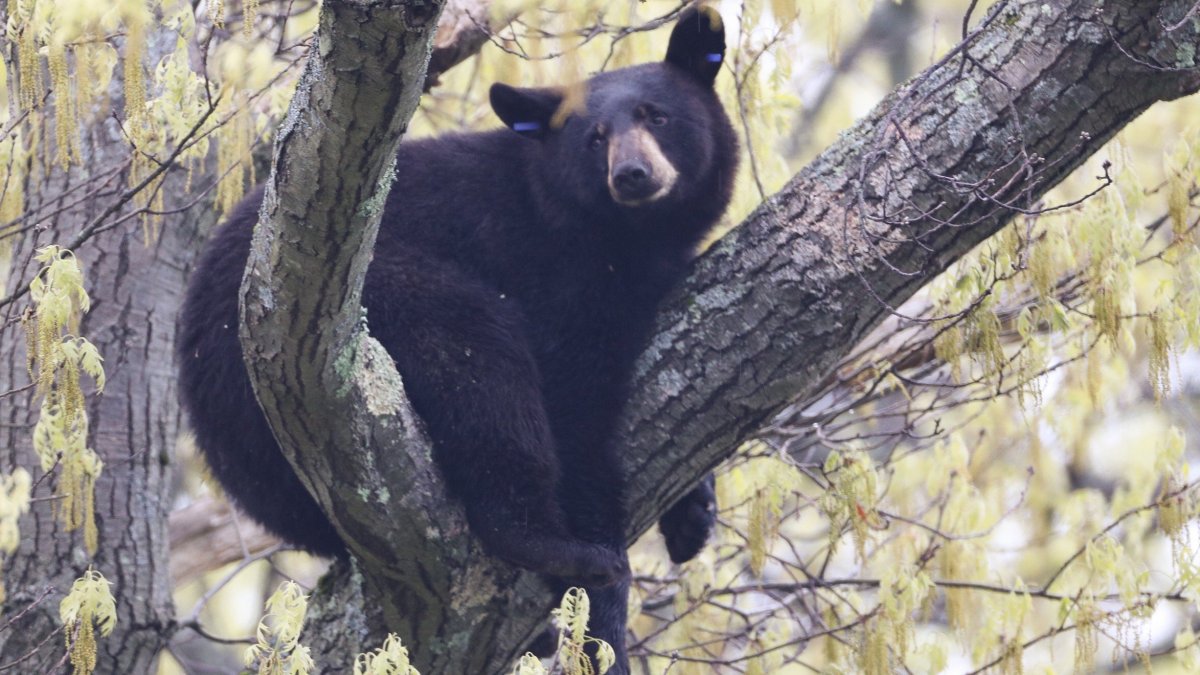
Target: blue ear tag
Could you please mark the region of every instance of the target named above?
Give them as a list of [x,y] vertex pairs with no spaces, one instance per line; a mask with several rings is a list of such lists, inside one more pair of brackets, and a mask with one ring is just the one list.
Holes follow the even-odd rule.
[[540,123],[535,121],[529,122],[517,122],[512,125],[512,129],[517,132],[527,132],[540,130],[541,126]]
[[709,62],[716,63],[720,63],[723,59],[723,55],[720,53],[708,53],[705,58]]

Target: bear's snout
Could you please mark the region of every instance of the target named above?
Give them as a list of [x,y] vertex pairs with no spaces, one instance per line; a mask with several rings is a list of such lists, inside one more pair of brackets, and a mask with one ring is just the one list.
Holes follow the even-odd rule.
[[655,201],[667,195],[673,187],[679,173],[663,152],[653,135],[642,127],[634,127],[611,138],[609,143],[608,164],[609,168],[608,185],[611,196],[619,204],[626,206],[641,206]]
[[613,171],[613,183],[618,201],[638,201],[646,199],[656,192],[661,187],[651,173],[651,169],[642,161],[635,159],[621,163]]

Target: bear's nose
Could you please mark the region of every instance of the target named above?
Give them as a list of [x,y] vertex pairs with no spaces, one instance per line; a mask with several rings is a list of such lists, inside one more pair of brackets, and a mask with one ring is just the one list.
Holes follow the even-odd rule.
[[637,160],[628,160],[617,165],[613,172],[613,184],[618,200],[623,202],[636,201],[647,198],[657,190],[658,186],[652,175],[649,166]]

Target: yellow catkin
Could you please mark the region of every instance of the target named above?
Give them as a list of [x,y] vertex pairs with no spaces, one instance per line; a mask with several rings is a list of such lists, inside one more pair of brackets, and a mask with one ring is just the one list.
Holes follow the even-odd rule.
[[219,29],[223,29],[225,25],[225,5],[224,0],[212,0],[209,4],[209,17],[215,27]]
[[1055,267],[1051,247],[1048,241],[1044,240],[1031,245],[1029,263],[1029,272],[1032,284],[1039,297],[1044,299],[1050,297],[1058,280],[1058,273]]
[[72,52],[74,56],[75,66],[74,78],[76,91],[75,96],[77,118],[82,110],[85,116],[88,112],[93,102],[96,85],[95,66],[90,58],[94,52],[94,46],[86,42],[72,47]]
[[[966,549],[970,545],[958,540],[950,540],[939,554],[942,578],[956,581],[970,579],[972,572],[969,561],[971,557]],[[969,622],[973,616],[973,611],[971,593],[964,589],[946,588],[945,593],[945,609],[948,623],[950,627],[965,634],[969,629]]]
[[28,111],[39,105],[44,93],[44,84],[41,78],[41,68],[37,45],[33,27],[26,24],[22,26],[17,40],[18,54],[18,73],[19,79],[18,98],[20,109]]
[[952,379],[957,382],[962,382],[961,360],[964,344],[964,336],[959,324],[955,324],[942,331],[934,341],[934,348],[935,354],[940,360],[949,365]]
[[[44,127],[43,123],[38,123],[35,119],[32,123],[27,125],[26,131],[28,132],[26,150],[27,163],[24,169],[24,176],[35,176],[42,175],[49,168],[44,164],[41,149]],[[40,118],[42,116],[34,116]]]
[[1185,178],[1182,171],[1172,171],[1168,180],[1168,212],[1172,225],[1173,234],[1178,239],[1185,239],[1188,235],[1188,212],[1190,205],[1190,201],[1188,193],[1190,185]]
[[999,665],[1001,675],[1024,675],[1023,663],[1024,655],[1024,645],[1019,635],[1005,645],[1002,659]]
[[91,449],[87,449],[84,459],[86,463],[85,468],[84,479],[81,483],[83,508],[81,515],[85,548],[90,555],[95,555],[98,549],[98,529],[95,516],[95,482],[101,471],[102,463],[98,456]]
[[144,66],[145,54],[146,26],[140,18],[133,18],[128,22],[123,63],[124,79],[125,113],[127,124],[131,127],[130,134],[136,134],[134,128],[140,125],[143,119],[146,105],[146,86]]
[[166,177],[165,173],[158,176],[147,188],[151,197],[147,205],[150,212],[143,214],[141,221],[143,232],[143,240],[148,247],[157,242],[161,233],[162,221],[162,213],[165,209],[165,195],[162,189],[162,185]]
[[[146,209],[141,215],[140,220],[142,228],[143,242],[148,246],[157,241],[161,228],[161,213],[164,209],[164,197],[161,188],[166,176],[165,171],[145,185],[138,193],[139,205]],[[129,177],[130,186],[135,186],[151,176],[158,166],[152,158],[147,156],[145,152],[137,152],[132,156]]]
[[1080,673],[1092,672],[1094,661],[1098,646],[1098,633],[1096,622],[1100,615],[1098,608],[1088,602],[1081,602],[1076,609],[1075,644],[1075,659],[1074,666],[1075,672]]
[[109,636],[117,623],[115,600],[109,588],[109,583],[99,572],[89,568],[84,575],[74,582],[69,593],[61,601],[59,607],[59,617],[63,624],[67,650],[74,675],[90,675],[96,669],[96,635]]
[[829,5],[828,13],[827,33],[827,54],[830,62],[836,63],[840,59],[841,19],[840,13],[842,2],[834,2]]
[[55,159],[61,169],[66,170],[72,161],[71,150],[78,144],[71,141],[71,135],[79,133],[76,126],[65,45],[52,43],[48,50],[48,65],[55,106],[55,135],[56,147]]
[[1088,354],[1086,358],[1085,378],[1085,386],[1089,400],[1093,407],[1099,406],[1100,401],[1100,391],[1102,383],[1101,361],[1103,357],[1098,352],[1099,348],[1093,348]]
[[1188,521],[1190,516],[1187,512],[1184,498],[1180,496],[1163,498],[1158,504],[1159,525],[1163,532],[1174,541],[1179,537]]
[[1196,516],[1196,505],[1189,491],[1180,491],[1181,483],[1174,474],[1170,474],[1163,481],[1157,504],[1159,526],[1170,542],[1173,559],[1178,569],[1181,578],[1186,578],[1198,572],[1193,557],[1195,548],[1190,528],[1185,526]]
[[[18,132],[14,130],[8,137],[0,140],[0,269],[7,269],[10,261],[13,245],[17,237],[15,220],[24,212],[24,163],[20,161],[25,152]],[[0,275],[0,296],[5,293],[3,275]]]
[[68,428],[73,427],[85,413],[83,395],[80,383],[80,376],[78,367],[69,357],[62,360],[60,375],[57,384],[62,404],[64,419],[64,425]]
[[70,661],[75,673],[93,673],[97,664],[97,656],[96,641],[94,633],[94,627],[91,621],[83,621],[78,626],[74,639],[68,634],[66,644],[70,657]]
[[1093,291],[1093,309],[1098,332],[1104,337],[1108,339],[1111,345],[1115,345],[1120,332],[1122,319],[1117,294],[1108,289],[1096,287]]
[[976,353],[981,366],[990,374],[995,374],[1001,372],[1005,363],[1005,357],[1000,337],[1001,329],[1001,322],[993,310],[986,304],[973,312],[969,320],[969,324],[973,330],[972,348]]
[[64,457],[62,463],[61,481],[66,487],[66,491],[58,505],[61,511],[61,517],[64,527],[68,532],[79,528],[83,524],[84,510],[82,501],[78,499],[79,489],[86,484],[81,463],[69,457]]
[[887,675],[891,672],[889,656],[889,640],[893,632],[887,625],[887,621],[876,619],[865,624],[863,628],[862,644],[859,655],[859,665],[864,675]]
[[750,556],[749,564],[752,573],[757,577],[761,577],[766,562],[771,530],[771,515],[766,490],[758,490],[754,496],[751,503],[747,537]]
[[[842,659],[845,655],[845,648],[842,642],[832,635],[823,638],[823,654],[827,662],[832,663],[836,663]],[[822,613],[822,619],[826,626],[836,626],[840,623],[839,619],[832,606],[827,606]]]
[[27,371],[31,379],[36,378],[35,366],[38,362],[38,351],[40,348],[40,344],[38,325],[34,318],[34,314],[32,309],[27,309],[23,314],[20,321],[25,336],[26,346],[26,363]]
[[46,394],[54,380],[56,365],[54,356],[57,352],[59,326],[53,322],[39,320],[36,331],[38,347],[37,352],[39,356],[38,381],[38,393]]
[[1171,390],[1170,374],[1170,361],[1171,347],[1169,339],[1169,330],[1161,312],[1155,312],[1148,318],[1148,330],[1150,339],[1148,359],[1148,375],[1156,402],[1162,400]]
[[258,14],[260,7],[260,0],[243,0],[243,25],[242,32],[244,37],[248,38],[252,37],[254,22]]

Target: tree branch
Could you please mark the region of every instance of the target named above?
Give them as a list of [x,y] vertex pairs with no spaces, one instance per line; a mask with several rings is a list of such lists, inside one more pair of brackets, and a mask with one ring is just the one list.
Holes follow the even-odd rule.
[[1190,94],[1200,89],[1200,70],[1190,56],[1200,43],[1196,25],[1169,30],[1190,9],[1191,1],[1143,2],[1136,0],[1076,0],[1054,3],[1013,0],[997,4],[978,28],[944,59],[901,87],[702,257],[687,284],[661,312],[655,339],[640,361],[619,440],[627,449],[632,538],[649,528],[661,512],[790,401],[805,398],[868,331],[941,271],[1033,203],[1154,102]]
[[280,546],[281,542],[255,522],[243,516],[239,519],[236,512],[227,500],[206,498],[172,512],[169,517],[170,555],[170,573],[173,584],[180,586],[206,573],[223,566]]
[[[459,505],[447,501],[426,440],[403,394],[402,385],[389,356],[366,332],[359,298],[378,227],[382,204],[390,188],[397,144],[420,96],[441,1],[392,0],[369,3],[340,0],[323,4],[318,39],[280,132],[242,291],[241,342],[255,392],[286,455],[355,554],[362,569],[341,576],[334,598],[359,597],[352,605],[336,600],[313,618],[311,643],[330,672],[345,672],[356,652],[378,647],[384,625],[410,645],[422,645],[415,655],[422,672],[487,672],[511,661],[512,651],[473,648],[477,645],[505,645],[506,650],[517,650],[544,616],[548,599],[537,578],[484,556],[469,535]],[[350,622],[344,630],[321,629],[334,622]],[[505,620],[510,615],[529,617],[525,622]]]
[[439,21],[424,85],[426,92],[436,85],[439,77],[454,66],[477,53],[488,40],[489,16],[492,0],[448,0]]

